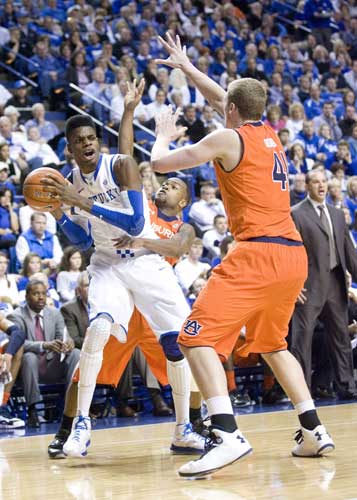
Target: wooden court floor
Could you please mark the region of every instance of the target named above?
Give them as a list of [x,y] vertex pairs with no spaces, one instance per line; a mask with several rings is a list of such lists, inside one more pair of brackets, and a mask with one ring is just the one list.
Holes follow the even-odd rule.
[[249,439],[254,449],[254,454],[244,461],[224,469],[208,480],[187,481],[179,478],[175,471],[188,457],[171,456],[168,449],[173,423],[127,427],[94,431],[89,456],[81,460],[48,460],[46,450],[50,436],[45,436],[0,440],[0,473],[1,481],[0,500],[53,500],[75,499],[79,500],[148,499],[173,500],[177,499],[208,500],[302,500],[306,499],[357,500],[357,404],[319,408],[319,413],[335,440],[336,450],[329,458],[315,459],[298,459],[290,456],[296,424],[296,417],[293,411],[247,415],[239,417],[239,425]]

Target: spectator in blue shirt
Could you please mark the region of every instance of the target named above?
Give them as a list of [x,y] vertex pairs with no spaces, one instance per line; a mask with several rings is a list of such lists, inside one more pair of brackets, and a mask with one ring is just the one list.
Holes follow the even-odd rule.
[[303,130],[296,136],[296,140],[302,143],[304,147],[307,157],[312,159],[316,159],[317,151],[318,153],[319,138],[314,131],[313,121],[307,120],[303,124]]
[[49,53],[48,45],[43,41],[36,42],[35,51],[35,55],[30,60],[28,67],[29,74],[37,74],[38,80],[42,95],[46,99],[50,98],[50,93],[52,89],[65,84],[64,80],[64,76],[61,72],[61,67],[57,59]]
[[337,144],[331,137],[331,131],[329,125],[326,124],[322,124],[319,130],[318,135],[320,139],[319,141],[317,159],[324,162],[329,159],[333,157],[333,156],[337,151]]
[[327,101],[332,102],[335,108],[341,105],[343,101],[343,95],[341,92],[337,91],[337,86],[335,78],[331,77],[330,77],[326,80],[325,85],[326,83],[325,88],[321,94],[321,99],[322,97],[323,101]]
[[4,187],[0,187],[0,249],[8,249],[16,244],[16,239],[19,229],[19,223],[18,218],[13,208],[13,194],[8,188]]
[[335,114],[336,118],[338,121],[343,117],[345,113],[345,109],[347,105],[351,105],[355,107],[356,109],[356,97],[353,91],[352,90],[348,90],[344,93],[343,97],[343,101],[342,104],[338,105],[335,110]]
[[322,111],[323,101],[321,98],[321,93],[319,84],[312,84],[310,90],[310,97],[304,102],[304,106],[305,114],[308,120],[311,120],[317,116],[321,115]]
[[31,107],[33,119],[26,121],[25,126],[27,131],[32,127],[36,127],[39,129],[41,137],[47,142],[51,140],[55,137],[60,134],[58,127],[51,121],[46,120],[45,114],[46,112],[44,105],[41,103],[36,103]]
[[352,225],[353,223],[354,225],[357,206],[357,176],[353,176],[348,179],[347,186],[347,195],[345,199],[345,202],[348,209],[349,209],[352,221]]
[[353,160],[351,155],[348,142],[344,140],[340,140],[338,144],[336,153],[326,160],[325,165],[327,169],[331,169],[332,164],[339,163],[343,165],[345,170],[346,175],[353,176],[357,175],[357,159]]
[[324,45],[331,51],[331,39],[332,31],[330,24],[334,11],[333,6],[330,0],[307,0],[304,6],[304,16],[308,24],[308,27],[312,29],[314,35],[318,43]]
[[352,159],[355,160],[357,159],[357,124],[352,125],[351,136],[347,138],[347,141],[349,145]]
[[0,188],[4,188],[8,190],[12,193],[12,199],[16,194],[16,190],[14,184],[8,179],[9,175],[9,167],[6,163],[0,162]]

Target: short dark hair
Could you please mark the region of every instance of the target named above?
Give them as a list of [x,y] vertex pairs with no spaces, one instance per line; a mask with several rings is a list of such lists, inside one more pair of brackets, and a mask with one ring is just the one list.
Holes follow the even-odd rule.
[[65,126],[65,136],[67,140],[68,140],[70,136],[73,131],[74,130],[80,127],[89,127],[93,128],[96,133],[96,128],[95,124],[93,120],[90,116],[86,115],[75,115],[68,119]]
[[217,214],[217,216],[216,214],[213,220],[214,225],[216,224],[217,220],[219,220],[221,218],[226,219],[226,216],[221,214]]
[[29,292],[30,293],[32,287],[39,285],[41,285],[45,287],[45,288],[47,292],[46,285],[43,281],[42,281],[38,279],[34,279],[29,281],[26,286],[26,296]]

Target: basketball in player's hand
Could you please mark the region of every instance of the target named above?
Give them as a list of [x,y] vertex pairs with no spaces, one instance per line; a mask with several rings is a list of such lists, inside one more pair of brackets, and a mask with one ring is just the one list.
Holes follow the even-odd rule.
[[61,182],[65,182],[65,180],[61,173],[52,168],[42,167],[31,172],[25,179],[23,187],[23,193],[25,200],[33,209],[43,211],[51,211],[61,206],[61,200],[57,200],[54,193],[48,192],[48,187],[41,183],[41,180],[50,174],[57,178]]

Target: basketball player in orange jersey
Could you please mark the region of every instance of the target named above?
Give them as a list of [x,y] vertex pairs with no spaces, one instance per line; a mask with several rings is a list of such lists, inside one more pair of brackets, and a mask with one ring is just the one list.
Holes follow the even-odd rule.
[[168,33],[166,41],[159,39],[169,54],[169,59],[155,62],[180,69],[189,77],[212,106],[225,117],[226,128],[212,132],[196,144],[169,151],[169,144],[183,133],[182,127],[175,126],[178,114],[168,110],[157,118],[157,138],[152,150],[152,165],[157,172],[165,172],[189,168],[214,160],[216,174],[232,234],[238,243],[213,272],[206,286],[194,304],[192,311],[182,328],[178,341],[205,400],[211,420],[212,445],[201,458],[183,465],[179,470],[180,476],[192,478],[208,475],[248,455],[252,450],[248,441],[237,428],[220,358],[226,359],[232,350],[242,326],[246,325],[246,341],[241,353],[260,353],[271,368],[297,410],[301,427],[296,436],[297,443],[292,452],[294,456],[321,456],[334,450],[333,441],[319,420],[299,363],[287,349],[286,337],[290,318],[307,276],[307,257],[303,244],[290,215],[289,191],[286,159],[279,139],[273,130],[260,121],[266,105],[266,93],[262,84],[255,79],[245,78],[231,82],[226,92],[191,64],[178,36],[175,42]]

